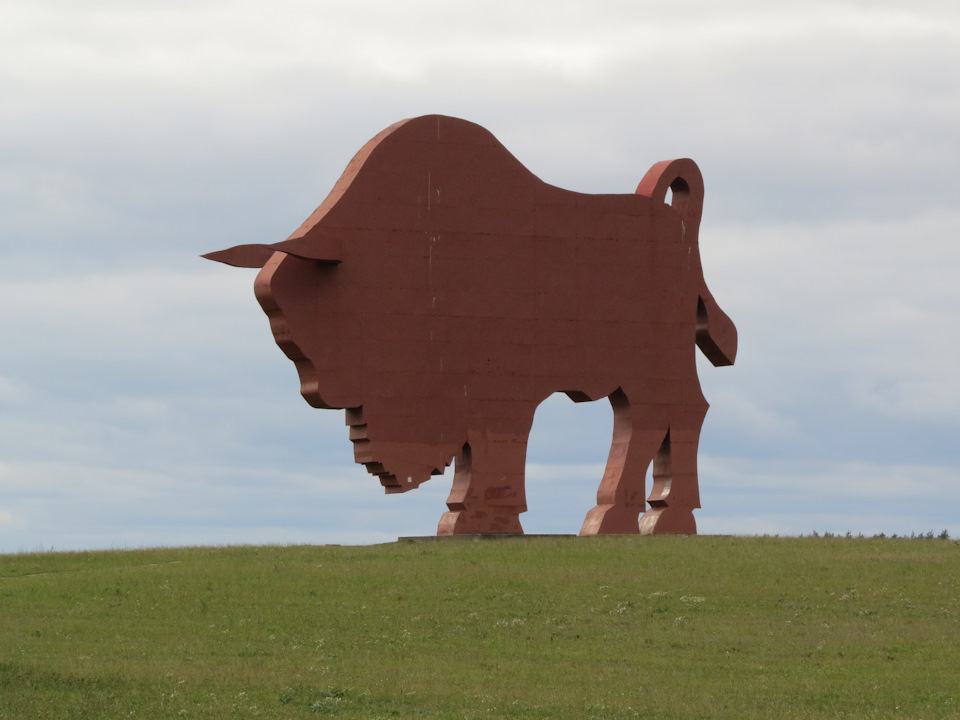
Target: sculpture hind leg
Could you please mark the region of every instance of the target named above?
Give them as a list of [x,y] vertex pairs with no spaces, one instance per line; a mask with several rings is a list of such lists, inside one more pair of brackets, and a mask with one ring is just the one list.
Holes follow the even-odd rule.
[[653,486],[648,500],[650,507],[641,517],[639,525],[641,534],[696,534],[697,530],[693,511],[700,507],[697,462],[699,438],[708,403],[704,400],[702,406],[687,407],[685,412],[675,418],[653,462]]
[[528,427],[523,433],[497,435],[493,433],[473,436],[456,459],[453,485],[447,504],[449,511],[442,516],[438,528],[437,535],[482,534],[523,534],[519,514],[526,511],[524,483]]
[[623,390],[619,389],[608,396],[614,412],[613,437],[606,467],[597,495],[597,504],[586,517],[579,535],[616,534],[635,534],[640,532],[638,517],[646,508],[645,476],[648,467],[661,446],[667,428],[654,426],[639,408],[634,407]]
[[[581,530],[580,535],[613,534],[696,534],[696,525],[693,510],[700,507],[697,470],[697,455],[700,431],[708,406],[702,396],[691,404],[675,408],[669,416],[660,411],[660,405],[632,405],[622,388],[609,396],[614,410],[614,434],[606,469],[597,494],[597,505],[588,513]],[[653,485],[649,498],[645,497],[645,480],[647,469],[653,464]]]

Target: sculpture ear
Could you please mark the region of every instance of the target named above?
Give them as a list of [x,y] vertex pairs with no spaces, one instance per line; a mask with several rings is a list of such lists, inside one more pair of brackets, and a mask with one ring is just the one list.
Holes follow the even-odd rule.
[[639,183],[635,193],[652,198],[652,202],[665,203],[668,188],[672,193],[670,204],[686,222],[693,222],[698,224],[702,215],[704,192],[703,178],[696,163],[690,159],[679,159],[670,161],[664,161],[654,164]]
[[242,245],[205,254],[201,257],[237,267],[261,268],[275,252],[280,252],[303,259],[324,263],[341,263],[341,250],[339,242],[330,239],[304,238],[300,237],[272,244],[256,244]]
[[269,246],[274,250],[303,259],[323,263],[340,263],[342,259],[342,247],[339,239],[326,233],[320,234],[315,227],[312,233],[299,237],[292,237]]

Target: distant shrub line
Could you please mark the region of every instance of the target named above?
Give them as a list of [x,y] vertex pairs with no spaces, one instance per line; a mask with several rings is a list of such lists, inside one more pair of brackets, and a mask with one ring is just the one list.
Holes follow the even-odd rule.
[[[945,529],[936,535],[932,530],[925,533],[915,533],[911,532],[909,536],[905,534],[902,535],[892,534],[888,536],[883,532],[869,536],[875,539],[890,538],[911,539],[936,540],[950,540],[949,530]],[[863,533],[859,533],[855,536],[849,531],[842,535],[838,533],[825,532],[821,534],[814,530],[810,537],[819,538],[836,538],[841,537],[862,539],[866,537]]]

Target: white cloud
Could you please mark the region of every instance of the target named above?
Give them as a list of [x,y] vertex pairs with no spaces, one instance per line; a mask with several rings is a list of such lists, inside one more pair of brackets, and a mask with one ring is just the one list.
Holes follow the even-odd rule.
[[112,467],[108,465],[85,465],[75,462],[6,463],[0,470],[0,489],[5,495],[6,512],[16,523],[0,520],[0,553],[51,547],[61,549],[252,543],[366,543],[392,541],[402,536],[435,534],[450,482],[430,482],[412,493],[385,496],[376,478],[367,474],[361,467],[332,467],[264,468],[198,466],[183,462],[163,468]]
[[716,226],[704,230],[701,242],[707,277],[719,301],[739,325],[741,340],[740,367],[732,373],[742,377],[748,372],[763,385],[763,392],[786,396],[803,392],[815,378],[836,378],[843,386],[846,400],[889,415],[957,421],[960,404],[960,381],[954,371],[953,359],[960,351],[960,340],[946,329],[955,323],[960,303],[960,292],[951,278],[960,261],[960,251],[952,240],[960,231],[960,214],[943,212],[932,215],[907,215],[896,220],[856,220],[813,224]]
[[18,343],[8,343],[0,355],[21,355],[26,349],[40,368],[52,362],[63,368],[65,358],[72,362],[97,361],[139,363],[144,373],[150,365],[170,366],[196,360],[196,353],[220,352],[226,356],[236,349],[235,343],[255,333],[259,337],[266,329],[266,321],[253,314],[260,311],[252,292],[252,273],[226,273],[197,258],[190,258],[199,268],[194,273],[148,270],[87,275],[79,274],[20,280],[10,278],[0,281],[0,320]]
[[954,511],[960,502],[960,470],[955,466],[934,466],[875,463],[863,460],[839,462],[725,459],[701,456],[700,478],[703,507],[697,514],[700,532],[716,534],[807,534],[818,532],[910,535],[947,529],[952,537],[960,535],[960,520]]

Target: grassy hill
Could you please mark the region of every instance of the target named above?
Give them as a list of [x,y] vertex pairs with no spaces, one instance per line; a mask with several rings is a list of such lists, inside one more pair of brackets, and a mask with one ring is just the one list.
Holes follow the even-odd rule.
[[408,542],[366,547],[243,547],[0,555],[0,718],[343,718],[451,718],[960,718],[960,544],[947,539],[901,539],[677,537],[604,537]]

